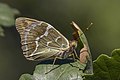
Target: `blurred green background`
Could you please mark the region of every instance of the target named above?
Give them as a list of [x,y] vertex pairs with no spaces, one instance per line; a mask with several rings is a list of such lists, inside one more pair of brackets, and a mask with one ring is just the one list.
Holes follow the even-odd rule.
[[[71,39],[72,29],[70,26],[70,21],[74,21],[79,25],[82,30],[86,29],[92,21],[94,23],[92,27],[86,32],[85,33],[88,40],[91,51],[92,52],[93,60],[97,58],[101,53],[106,53],[104,54],[110,55],[111,51],[116,48],[120,47],[120,21],[120,1],[118,0],[98,0],[100,1],[94,0],[0,0],[0,3],[5,3],[9,5],[10,7],[18,9],[20,11],[20,15],[15,17],[16,18],[20,16],[28,17],[33,18],[40,20],[46,21],[52,25],[57,29],[65,36],[69,39]],[[5,33],[5,37],[0,37],[0,80],[18,80],[21,74],[26,73],[30,73],[31,75],[34,70],[35,65],[39,63],[37,62],[27,61],[23,55],[20,46],[20,37],[17,31],[16,30],[15,26],[9,28],[5,27],[3,28]]]

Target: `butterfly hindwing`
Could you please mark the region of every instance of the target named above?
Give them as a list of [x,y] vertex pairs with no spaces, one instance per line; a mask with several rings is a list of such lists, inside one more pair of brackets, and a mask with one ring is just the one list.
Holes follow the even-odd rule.
[[52,26],[49,24],[45,22],[36,20],[34,19],[27,18],[21,17],[22,18],[17,18],[16,21],[16,27],[19,33],[20,34],[22,47],[23,53],[27,59],[32,60],[42,60],[52,57],[56,55],[60,55],[58,54],[69,48],[69,43],[67,39],[58,31]]

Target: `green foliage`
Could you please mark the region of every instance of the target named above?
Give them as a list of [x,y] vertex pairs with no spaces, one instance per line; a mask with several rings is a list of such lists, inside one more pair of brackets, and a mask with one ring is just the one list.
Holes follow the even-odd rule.
[[4,36],[4,32],[3,34],[4,31],[1,26],[5,27],[9,27],[13,25],[14,25],[15,20],[14,17],[16,14],[19,14],[19,11],[10,7],[6,4],[0,3],[0,36]]
[[[59,65],[55,65],[53,69],[53,65],[47,64],[49,65],[44,64],[46,65],[37,65],[35,70],[33,74],[34,75],[27,74],[23,74],[20,78],[19,80],[42,80],[40,79],[45,80],[71,80],[71,78],[74,78],[76,80],[83,80],[82,77],[83,76],[84,76],[82,69],[83,71],[85,67],[85,65],[80,64],[79,61],[76,62],[68,64]],[[102,54],[95,60],[93,64],[94,70],[94,75],[85,75],[85,80],[120,80],[120,49],[116,49],[112,52],[112,56],[110,57],[104,54]],[[44,74],[48,72],[49,72],[48,74]]]
[[[79,57],[80,59],[81,57],[85,59],[86,59],[87,63],[85,62],[86,63],[86,67],[85,68],[84,73],[89,74],[93,74],[93,70],[92,59],[91,54],[87,40],[86,36],[85,35],[78,25],[74,22],[72,22],[72,27],[74,31],[73,34],[74,39],[78,41],[78,45],[77,43],[78,46],[77,47],[79,51],[84,50],[82,49],[87,49],[87,54],[85,54],[85,52],[83,56],[80,52]],[[85,55],[89,55],[89,57],[87,56],[85,56]],[[81,63],[81,60],[80,61]]]
[[116,49],[112,52],[112,56],[110,57],[104,54],[100,55],[97,59],[98,60],[95,60],[93,64],[94,68],[94,75],[90,76],[91,75],[87,76],[86,75],[86,80],[120,80],[120,49]]
[[82,76],[85,74],[83,74],[83,70],[84,70],[86,65],[84,64],[80,64],[80,63],[78,60],[77,62],[64,64],[60,65],[54,65],[54,68],[52,64],[43,64],[37,65],[33,74],[34,75],[24,74],[22,75],[19,80],[83,80]]
[[[84,45],[87,47],[88,51],[89,57],[86,64],[87,64],[86,67],[87,68],[83,71],[87,74],[93,74],[93,67],[92,58],[89,46],[87,40],[86,36],[85,35],[81,29],[80,30],[81,35],[80,33],[79,35],[80,37],[79,42],[81,40],[82,43]],[[78,47],[79,45],[80,44],[81,44],[80,42],[79,44],[78,42]]]
[[23,74],[19,80],[34,80],[32,75],[28,74]]

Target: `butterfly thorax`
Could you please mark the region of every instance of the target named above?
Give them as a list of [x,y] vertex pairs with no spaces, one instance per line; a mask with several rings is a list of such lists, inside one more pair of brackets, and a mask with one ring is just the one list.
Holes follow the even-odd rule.
[[77,45],[77,41],[73,40],[74,41],[69,41],[70,45],[69,43],[69,48],[65,50],[58,55],[58,57],[60,57],[64,59],[68,58],[74,51],[76,49]]

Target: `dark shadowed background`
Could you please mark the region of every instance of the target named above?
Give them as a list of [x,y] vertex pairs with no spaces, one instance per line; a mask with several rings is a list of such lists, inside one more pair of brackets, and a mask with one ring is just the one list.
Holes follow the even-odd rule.
[[[100,54],[104,53],[110,55],[111,51],[116,48],[120,48],[120,14],[120,1],[116,0],[98,0],[100,1],[95,0],[89,1],[91,0],[0,0],[0,2],[5,3],[12,7],[17,9],[20,11],[20,15],[15,17],[23,16],[36,19],[45,21],[49,23],[55,27],[57,29],[65,36],[69,39],[71,39],[72,29],[70,26],[70,21],[74,21],[79,25],[82,30],[85,30],[90,24],[92,22],[94,23],[92,27],[86,32],[85,33],[88,40],[91,51],[92,52],[93,60],[97,58]],[[8,28],[4,28],[5,32],[5,37],[0,37],[0,80],[18,80],[21,74],[26,73],[30,73],[31,75],[34,70],[35,65],[39,63],[26,60],[22,53],[22,51],[20,47],[20,37],[14,25],[14,27]]]

